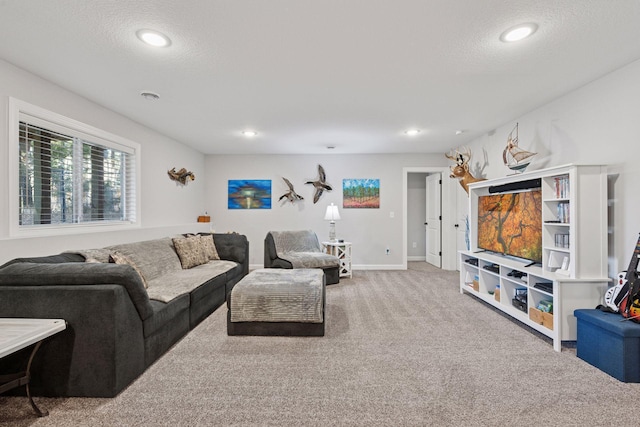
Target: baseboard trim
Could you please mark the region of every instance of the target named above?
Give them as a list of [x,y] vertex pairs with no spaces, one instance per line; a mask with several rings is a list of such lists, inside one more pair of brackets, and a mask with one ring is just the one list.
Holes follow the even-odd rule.
[[[407,270],[402,264],[394,265],[355,265],[355,264],[351,266],[353,270]],[[265,265],[259,264],[250,264],[249,268],[250,271],[258,269],[263,269]]]
[[425,261],[426,263],[426,256],[408,256],[407,259],[409,261]]
[[400,264],[401,265],[353,265],[352,268],[354,270],[405,270],[404,266]]

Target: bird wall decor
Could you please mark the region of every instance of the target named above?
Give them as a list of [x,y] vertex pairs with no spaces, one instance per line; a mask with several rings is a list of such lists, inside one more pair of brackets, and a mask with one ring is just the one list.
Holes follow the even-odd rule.
[[287,199],[292,203],[296,202],[298,200],[304,200],[304,198],[296,193],[292,184],[288,179],[283,177],[283,179],[287,185],[289,189],[289,190],[278,199],[279,201],[286,198]]
[[171,180],[176,181],[183,185],[186,185],[188,181],[195,181],[195,175],[191,171],[187,171],[186,168],[182,168],[179,170],[177,172],[175,167],[167,171],[168,175]]
[[331,191],[332,187],[326,183],[326,175],[324,170],[322,166],[318,164],[318,170],[319,178],[314,181],[308,181],[304,184],[311,184],[314,186],[315,190],[313,201],[314,204],[317,203],[324,191]]

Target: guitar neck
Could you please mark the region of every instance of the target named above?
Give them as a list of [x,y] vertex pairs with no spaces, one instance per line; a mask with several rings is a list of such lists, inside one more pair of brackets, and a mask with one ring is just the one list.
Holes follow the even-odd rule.
[[627,281],[629,281],[635,277],[637,270],[638,265],[640,258],[640,236],[639,238],[629,264],[626,277]]

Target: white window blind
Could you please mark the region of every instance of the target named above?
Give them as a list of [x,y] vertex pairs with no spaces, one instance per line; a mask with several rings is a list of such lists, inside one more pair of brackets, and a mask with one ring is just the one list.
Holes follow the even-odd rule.
[[135,178],[136,150],[92,136],[82,132],[24,114],[20,114],[18,143],[19,147],[19,213],[18,220],[21,228],[49,225],[63,225],[112,222],[119,223],[131,223],[136,221]]

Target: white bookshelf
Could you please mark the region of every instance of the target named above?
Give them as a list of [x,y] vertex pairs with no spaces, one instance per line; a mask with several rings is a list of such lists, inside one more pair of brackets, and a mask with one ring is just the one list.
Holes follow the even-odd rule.
[[[469,187],[471,251],[460,251],[460,291],[468,293],[490,304],[541,333],[553,339],[555,351],[561,351],[561,341],[572,341],[576,339],[576,320],[572,312],[579,308],[595,308],[601,301],[609,281],[607,274],[607,191],[606,170],[604,166],[567,165],[474,183]],[[478,197],[489,194],[490,187],[538,178],[541,180],[542,198],[542,265],[538,264],[529,266],[529,261],[480,250],[477,246]],[[511,303],[517,290],[526,294],[526,306],[523,312]],[[541,301],[549,301],[553,307],[553,314],[543,314],[536,309]],[[534,285],[549,283],[552,289],[547,292]],[[500,301],[495,298],[495,290],[500,287]],[[487,270],[486,266],[496,266],[495,271]]]

